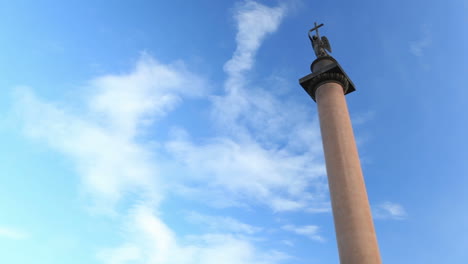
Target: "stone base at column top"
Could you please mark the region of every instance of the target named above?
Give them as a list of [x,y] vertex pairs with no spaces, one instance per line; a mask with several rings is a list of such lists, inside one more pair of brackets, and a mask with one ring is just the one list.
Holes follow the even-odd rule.
[[316,100],[315,93],[320,84],[329,81],[334,81],[342,84],[344,88],[344,94],[350,93],[356,90],[354,84],[336,60],[330,56],[317,58],[312,64],[311,69],[312,73],[300,79],[299,82],[304,89],[311,97],[315,102]]

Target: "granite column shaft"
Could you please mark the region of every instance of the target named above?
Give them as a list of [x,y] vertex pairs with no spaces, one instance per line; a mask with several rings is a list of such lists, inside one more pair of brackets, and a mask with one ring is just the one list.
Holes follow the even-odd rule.
[[329,185],[337,240],[341,264],[381,264],[378,246],[361,167],[355,140],[342,84],[338,82],[330,81],[318,85],[315,94],[318,110]]

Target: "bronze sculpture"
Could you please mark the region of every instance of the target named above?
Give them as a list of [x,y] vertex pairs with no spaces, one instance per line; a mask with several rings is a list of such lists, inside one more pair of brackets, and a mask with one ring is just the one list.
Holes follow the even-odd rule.
[[[322,57],[330,56],[327,52],[327,51],[331,53],[332,52],[330,44],[326,36],[324,36],[320,37],[318,29],[319,28],[324,25],[323,23],[319,25],[318,26],[316,22],[314,23],[315,27],[309,30],[308,35],[317,58]],[[316,34],[311,36],[311,32],[315,30]]]

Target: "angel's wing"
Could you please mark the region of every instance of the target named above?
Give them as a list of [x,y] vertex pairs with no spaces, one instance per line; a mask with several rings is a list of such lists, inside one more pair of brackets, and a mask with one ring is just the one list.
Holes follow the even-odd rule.
[[327,50],[331,53],[332,51],[330,44],[326,36],[322,36],[321,39],[322,45],[323,43],[323,48]]

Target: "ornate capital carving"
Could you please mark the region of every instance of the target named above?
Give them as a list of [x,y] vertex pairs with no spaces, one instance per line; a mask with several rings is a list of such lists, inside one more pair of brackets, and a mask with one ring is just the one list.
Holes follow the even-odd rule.
[[317,88],[321,85],[328,82],[336,82],[340,84],[343,88],[344,95],[345,94],[346,94],[348,90],[349,86],[349,82],[346,77],[346,76],[340,73],[336,73],[326,72],[328,73],[323,73],[318,75],[311,79],[311,81],[309,84],[309,93],[313,94],[314,99],[315,97],[315,93]]
[[339,83],[343,88],[344,95],[355,91],[354,85],[347,75],[341,67],[336,60],[331,57],[321,57],[316,60],[312,63],[311,67],[314,72],[300,79],[299,82],[301,85],[310,96],[315,102],[315,93],[317,88],[322,84],[328,82],[332,82]]

